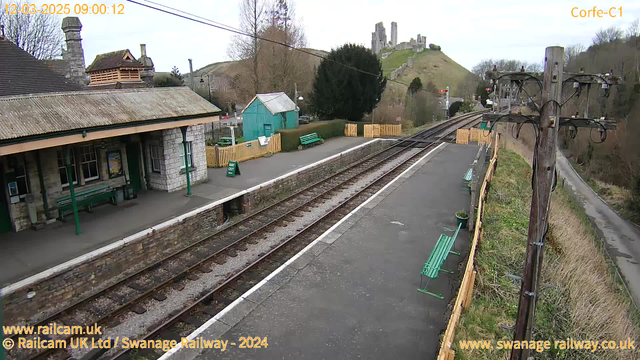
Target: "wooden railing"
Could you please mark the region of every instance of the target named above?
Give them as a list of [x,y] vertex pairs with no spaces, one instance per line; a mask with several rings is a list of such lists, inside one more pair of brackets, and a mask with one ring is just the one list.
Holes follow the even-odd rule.
[[[474,284],[476,275],[476,270],[474,270],[474,260],[477,247],[482,238],[483,233],[482,224],[482,219],[488,184],[491,180],[496,166],[498,150],[498,138],[494,138],[493,141],[492,157],[480,191],[477,210],[477,214],[471,247],[462,282],[459,289],[448,325],[441,343],[438,360],[454,360],[455,354],[452,348],[455,330],[463,310],[467,310],[471,304]],[[484,130],[479,131],[489,132]]]
[[232,146],[225,147],[207,146],[206,150],[207,154],[207,167],[224,167],[228,165],[229,161],[233,160],[239,162],[260,157],[266,154],[281,152],[281,134],[272,134],[268,144],[264,146],[260,145],[258,140],[251,141]]
[[401,136],[402,132],[401,125],[381,124],[368,124],[364,126],[364,138],[374,138],[384,136]]

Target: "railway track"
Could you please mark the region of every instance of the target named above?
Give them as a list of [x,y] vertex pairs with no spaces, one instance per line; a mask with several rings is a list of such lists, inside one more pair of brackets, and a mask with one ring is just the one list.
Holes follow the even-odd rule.
[[[272,233],[278,228],[285,227],[297,217],[331,198],[347,187],[352,185],[372,171],[385,165],[419,145],[425,148],[389,170],[362,189],[325,214],[272,248],[242,270],[232,275],[214,288],[171,316],[169,320],[154,328],[141,338],[148,339],[160,338],[167,339],[180,338],[194,330],[312,241],[350,211],[365,200],[399,173],[418,160],[421,154],[460,127],[476,120],[477,114],[472,114],[456,118],[399,141],[390,147],[368,156],[335,174],[320,180],[259,211],[248,215],[239,221],[229,224],[210,236],[169,255],[110,286],[47,317],[33,326],[39,326],[53,323],[70,326],[98,324],[107,328],[118,325],[118,316],[128,312],[143,314],[147,309],[141,304],[150,300],[163,302],[167,298],[164,292],[168,289],[180,290],[186,281],[197,281],[200,275],[209,273],[213,267],[222,265],[229,259],[259,242],[265,233]],[[65,349],[49,349],[38,352],[8,352],[10,359],[39,359],[62,360],[71,356]],[[153,351],[146,351],[135,356],[154,359],[162,355]],[[112,359],[128,359],[130,354],[124,351],[111,355]],[[438,134],[442,134],[431,144],[427,144],[425,140]],[[75,336],[55,337],[70,340]]]

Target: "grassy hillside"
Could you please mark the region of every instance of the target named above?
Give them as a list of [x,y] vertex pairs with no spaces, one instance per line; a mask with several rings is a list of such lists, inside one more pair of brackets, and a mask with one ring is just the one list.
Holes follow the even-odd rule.
[[[413,78],[419,77],[424,85],[431,80],[438,88],[442,89],[450,85],[451,94],[455,96],[457,91],[457,86],[469,71],[457,63],[442,52],[427,49],[419,53],[415,53],[411,50],[403,50],[395,51],[386,58],[382,60],[384,74],[387,76],[394,70],[402,65],[411,56],[415,56],[412,68],[405,71],[404,75],[396,80],[409,84]],[[394,88],[398,87],[406,91],[406,88],[399,84],[389,83],[388,87]]]
[[[201,68],[194,71],[198,76],[205,73],[212,74],[223,74],[232,77],[239,73],[246,71],[237,61],[226,61],[224,62],[218,62],[209,64]],[[304,58],[309,62],[310,66],[319,65],[321,60],[319,57],[310,55],[304,55]],[[329,53],[323,50],[307,48],[304,49],[304,51],[320,56],[325,56]]]

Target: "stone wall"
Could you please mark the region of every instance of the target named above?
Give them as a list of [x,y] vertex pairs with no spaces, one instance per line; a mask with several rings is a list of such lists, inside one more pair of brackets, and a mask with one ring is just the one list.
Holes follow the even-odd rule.
[[[218,226],[223,223],[223,215],[222,204],[221,204],[179,223],[151,233],[129,242],[113,249],[96,257],[85,255],[86,260],[62,272],[50,276],[2,297],[3,313],[5,324],[11,325],[35,316],[44,316],[58,308],[67,306],[76,301],[100,290],[182,248],[198,241],[215,231]],[[26,293],[35,292],[35,296],[28,298]]]
[[[164,158],[164,167],[166,171],[166,188],[159,188],[170,192],[186,188],[186,176],[183,160],[180,155],[183,151],[183,142],[181,130],[177,128],[178,129],[162,130]],[[187,141],[191,142],[193,160],[192,167],[190,167],[190,180],[192,185],[207,180],[208,176],[207,170],[206,153],[204,131],[204,125],[189,126],[186,137]]]
[[[73,147],[74,155],[76,160],[77,180],[74,189],[79,191],[102,185],[108,185],[114,188],[125,185],[125,175],[110,179],[108,174],[107,157],[107,152],[117,150],[121,152],[122,162],[124,173],[128,179],[129,177],[125,144],[117,138],[112,138],[88,143],[83,143]],[[59,171],[57,152],[62,148],[50,148],[37,151],[40,157],[50,216],[54,218],[58,216],[55,199],[70,194],[69,187],[62,187]],[[37,212],[38,222],[46,222],[46,217],[37,167],[36,156],[36,151],[16,155],[23,156],[28,176],[30,193],[34,195]],[[79,147],[88,144],[92,144],[96,150],[98,159],[99,179],[85,181],[82,170],[80,161]],[[21,231],[32,226],[28,217],[28,208],[26,202],[22,201],[9,206],[14,231]],[[8,165],[5,158],[3,165],[6,171]],[[130,137],[135,141],[138,137]]]
[[265,204],[286,196],[297,190],[336,173],[347,166],[373,153],[391,145],[389,141],[376,141],[367,145],[335,158],[328,162],[315,167],[310,168],[283,179],[281,179],[269,185],[262,187],[243,196],[242,203],[243,212],[247,212],[254,211],[264,206]]

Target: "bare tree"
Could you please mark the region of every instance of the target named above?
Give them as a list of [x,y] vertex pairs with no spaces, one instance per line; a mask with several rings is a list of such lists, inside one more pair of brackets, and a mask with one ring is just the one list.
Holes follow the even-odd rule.
[[486,59],[484,60],[483,60],[472,68],[472,73],[473,73],[479,77],[484,80],[486,80],[486,75],[487,71],[491,71],[493,69],[494,61],[495,60],[490,59]]
[[542,72],[543,70],[543,64],[534,62],[535,63],[523,63],[523,67],[524,66],[526,71],[529,72]]
[[572,64],[575,60],[579,54],[585,51],[585,46],[579,43],[575,43],[577,44],[570,45],[565,48],[565,67],[568,66],[572,65]]
[[4,6],[9,5],[9,12],[14,3],[19,10],[24,6],[34,5],[24,1],[14,2],[7,2],[0,0],[0,24],[5,25],[5,35],[8,39],[19,47],[38,59],[51,59],[60,56],[63,42],[63,35],[59,18],[55,15],[39,13],[33,14],[18,12],[14,14],[7,14],[7,10]]
[[472,100],[475,93],[478,85],[480,81],[479,77],[473,73],[467,73],[457,86],[458,95],[462,97],[466,100]]
[[259,93],[261,88],[260,82],[259,55],[262,42],[258,38],[261,34],[267,14],[265,10],[266,6],[263,0],[243,0],[240,5],[240,29],[251,36],[236,35],[233,39],[228,49],[228,54],[232,59],[240,61],[250,72],[253,93]]
[[606,43],[612,43],[623,38],[623,32],[617,26],[613,26],[606,29],[600,29],[596,34],[593,39],[593,45],[600,45]]
[[626,35],[628,39],[640,36],[640,18],[637,18],[633,21],[632,21],[627,29]]
[[[274,3],[271,12],[270,24],[263,31],[264,38],[275,41],[280,44],[268,43],[263,44],[261,51],[266,78],[268,82],[267,86],[269,91],[284,91],[294,97],[294,82],[302,88],[309,88],[313,75],[308,56],[288,47],[301,48],[306,47],[306,38],[302,26],[295,18],[295,8],[293,2],[285,0],[279,0]],[[287,46],[279,45],[286,44]]]

